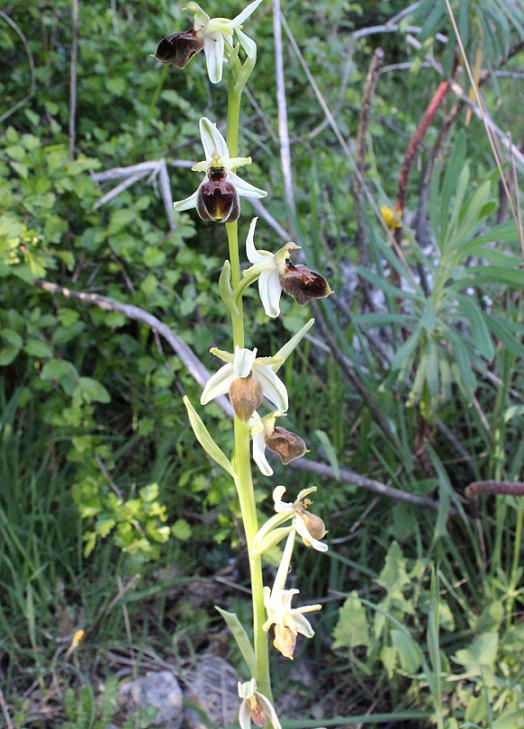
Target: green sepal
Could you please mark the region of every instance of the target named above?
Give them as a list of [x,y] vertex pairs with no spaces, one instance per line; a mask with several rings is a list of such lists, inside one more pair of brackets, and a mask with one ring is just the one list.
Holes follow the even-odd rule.
[[213,439],[203,422],[189,400],[187,396],[184,396],[183,400],[188,412],[190,422],[196,437],[201,446],[212,459],[236,480],[237,475],[230,461]]
[[[253,542],[253,546],[250,552],[251,556],[256,556],[264,554],[277,545],[285,538],[287,537],[294,528],[293,526],[288,526],[286,527],[280,527],[273,529],[267,534],[262,537],[257,543]],[[293,516],[292,513],[286,516]]]
[[281,358],[283,359],[280,363],[272,365],[273,372],[277,372],[283,363],[298,345],[302,339],[312,326],[315,320],[312,318],[274,355],[274,359]]
[[256,658],[254,650],[245,629],[235,613],[228,612],[215,605],[215,608],[224,619],[232,634],[238,646],[246,664],[250,676],[256,675]]
[[239,315],[239,311],[236,302],[236,297],[231,286],[231,265],[229,261],[225,260],[219,279],[219,293],[225,305],[232,314]]

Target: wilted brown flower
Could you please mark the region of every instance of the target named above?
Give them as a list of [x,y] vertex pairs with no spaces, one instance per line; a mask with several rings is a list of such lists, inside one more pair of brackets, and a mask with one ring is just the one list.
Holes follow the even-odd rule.
[[271,434],[266,435],[265,440],[265,446],[270,450],[278,454],[283,464],[286,465],[292,461],[303,456],[307,451],[306,445],[303,439],[299,436],[279,426],[275,426]]

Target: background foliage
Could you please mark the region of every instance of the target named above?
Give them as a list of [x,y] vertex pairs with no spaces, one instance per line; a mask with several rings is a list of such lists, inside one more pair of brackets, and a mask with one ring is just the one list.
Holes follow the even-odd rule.
[[[295,578],[303,591],[325,602],[314,643],[302,657],[305,674],[297,679],[282,665],[281,700],[293,694],[296,716],[341,717],[342,726],[359,714],[389,715],[390,726],[524,727],[523,677],[522,499],[493,495],[472,506],[463,498],[466,485],[475,480],[520,480],[524,455],[522,440],[522,251],[518,234],[482,122],[449,91],[425,135],[409,178],[403,231],[396,246],[377,212],[380,205],[394,207],[404,155],[440,82],[453,73],[466,95],[471,91],[445,2],[417,3],[409,13],[396,2],[288,2],[282,8],[300,57],[284,27],[284,54],[295,209],[286,200],[280,156],[271,4],[257,10],[259,60],[244,115],[244,143],[254,154],[251,183],[269,190],[266,209],[299,243],[309,264],[328,274],[336,295],[317,307],[313,339],[285,365],[292,407],[288,424],[307,439],[311,460],[331,465],[329,480],[275,466],[284,485],[319,485],[315,506],[328,525],[332,548],[322,563],[303,557]],[[41,287],[41,280],[141,307],[165,322],[212,369],[209,346],[228,346],[216,284],[226,249],[224,232],[185,215],[167,219],[159,177],[142,177],[103,205],[96,205],[116,182],[96,182],[93,173],[166,159],[174,200],[193,191],[195,176],[178,162],[199,159],[198,117],[225,118],[221,97],[210,93],[204,65],[197,57],[184,72],[160,67],[150,56],[160,38],[188,24],[179,3],[159,1],[80,3],[75,152],[70,154],[71,2],[30,0],[5,6],[0,16],[0,99],[0,276],[1,439],[0,668],[3,694],[17,726],[45,727],[75,720],[73,695],[96,716],[96,698],[91,686],[115,672],[115,650],[142,654],[151,647],[183,671],[196,655],[225,641],[212,604],[234,604],[236,592],[215,579],[219,574],[243,582],[242,536],[229,516],[238,509],[230,482],[202,456],[187,423],[181,393],[196,403],[201,389],[166,343],[148,325]],[[522,149],[522,56],[516,52],[524,37],[523,2],[451,2],[470,64],[496,124]],[[369,194],[355,195],[355,145],[368,66],[379,45],[386,55],[372,101],[363,173]],[[436,510],[375,496],[344,475],[344,469],[437,503]],[[286,335],[282,323],[257,318],[254,298],[252,341],[269,353]],[[294,333],[310,314],[286,300],[286,324]],[[508,156],[501,161],[516,210],[523,201]],[[258,222],[262,249],[283,245],[269,225]],[[220,445],[230,447],[225,415],[213,405]],[[225,0],[208,12],[233,18],[239,3]],[[268,482],[258,477],[260,509],[270,513]],[[78,628],[86,633],[72,660],[64,658]],[[340,139],[326,120],[319,94],[334,118]],[[97,727],[110,720],[109,704],[100,708]],[[245,203],[244,234],[252,214]]]

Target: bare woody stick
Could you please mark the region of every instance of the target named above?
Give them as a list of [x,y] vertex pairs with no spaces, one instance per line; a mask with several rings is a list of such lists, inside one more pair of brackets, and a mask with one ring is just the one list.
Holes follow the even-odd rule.
[[524,482],[515,482],[492,480],[477,481],[470,484],[465,490],[466,497],[470,500],[477,498],[480,494],[493,495],[501,495],[524,496]]
[[367,76],[363,91],[356,144],[355,164],[357,172],[354,178],[353,186],[355,198],[354,202],[359,234],[358,238],[360,261],[362,264],[366,257],[366,239],[367,239],[360,201],[362,190],[361,180],[363,180],[365,170],[366,144],[366,137],[370,119],[371,105],[384,56],[383,49],[377,48],[374,52]]

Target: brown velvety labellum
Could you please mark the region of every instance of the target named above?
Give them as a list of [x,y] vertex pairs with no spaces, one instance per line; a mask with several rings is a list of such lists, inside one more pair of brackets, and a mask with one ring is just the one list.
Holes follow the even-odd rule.
[[232,381],[229,390],[229,397],[235,413],[240,420],[247,422],[254,412],[260,405],[263,399],[263,389],[261,384],[250,375],[247,377],[238,377]]
[[295,434],[281,427],[275,427],[272,435],[266,437],[265,444],[268,449],[278,454],[283,464],[285,465],[297,458],[302,457],[306,452],[306,445],[302,438]]
[[197,211],[202,220],[208,221],[221,222],[223,223],[236,221],[239,217],[240,213],[240,206],[238,194],[234,186],[226,178],[226,170],[223,168],[211,168],[208,172],[208,179],[202,183],[199,189],[197,200]]
[[298,304],[303,305],[308,303],[312,300],[326,297],[332,292],[323,276],[316,272],[301,264],[294,265],[289,259],[286,263],[286,270],[284,274],[279,276],[282,289],[293,298]]
[[191,58],[204,47],[204,39],[197,37],[194,30],[176,33],[163,39],[159,44],[155,53],[155,57],[163,63],[176,65],[179,68],[184,68]]

